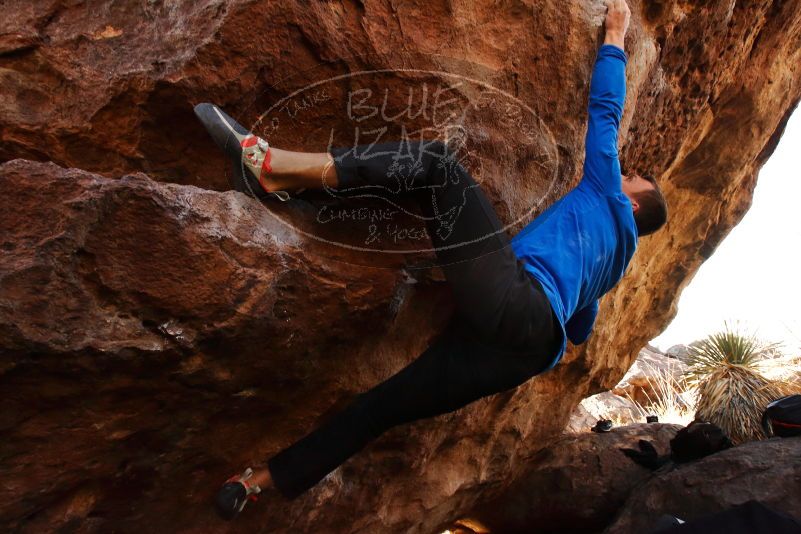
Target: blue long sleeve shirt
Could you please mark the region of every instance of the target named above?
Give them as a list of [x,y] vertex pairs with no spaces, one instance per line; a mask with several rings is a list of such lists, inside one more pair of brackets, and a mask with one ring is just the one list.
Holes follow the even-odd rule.
[[617,146],[618,131],[625,99],[625,68],[627,57],[624,51],[614,45],[603,45],[598,52],[591,81],[583,176],[578,186],[548,208],[512,239],[512,247],[527,269],[542,285],[560,322],[563,335],[561,349],[548,368],[555,367],[565,351],[568,337],[574,344],[584,343],[591,332],[598,310],[598,299],[615,286],[622,277],[635,251],[638,237],[631,204],[621,188],[621,175]]

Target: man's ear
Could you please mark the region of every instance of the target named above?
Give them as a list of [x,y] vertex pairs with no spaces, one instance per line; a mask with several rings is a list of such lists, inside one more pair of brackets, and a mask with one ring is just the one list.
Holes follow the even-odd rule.
[[632,199],[630,197],[630,202],[632,206],[633,212],[635,215],[638,211],[640,206],[636,199]]

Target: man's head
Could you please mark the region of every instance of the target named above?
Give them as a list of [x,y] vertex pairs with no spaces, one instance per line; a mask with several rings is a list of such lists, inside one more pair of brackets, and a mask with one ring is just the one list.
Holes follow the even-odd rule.
[[645,174],[632,173],[622,176],[622,190],[627,196],[631,202],[638,231],[638,236],[650,235],[659,229],[667,222],[667,207],[666,202],[656,182],[652,176]]

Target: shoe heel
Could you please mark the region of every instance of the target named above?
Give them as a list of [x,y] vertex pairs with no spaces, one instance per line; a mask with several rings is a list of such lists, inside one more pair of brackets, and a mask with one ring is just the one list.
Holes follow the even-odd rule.
[[219,490],[215,498],[215,507],[219,515],[224,519],[230,521],[237,517],[248,501],[257,501],[257,496],[262,490],[254,483],[247,482],[253,475],[253,469],[247,468],[242,475],[235,475],[228,479]]

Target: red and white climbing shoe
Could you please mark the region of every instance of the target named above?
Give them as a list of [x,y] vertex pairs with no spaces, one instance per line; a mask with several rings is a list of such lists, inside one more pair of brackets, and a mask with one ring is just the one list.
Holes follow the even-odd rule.
[[286,191],[272,191],[265,184],[265,179],[271,171],[270,162],[271,158],[269,145],[266,140],[255,135],[245,128],[215,105],[208,103],[202,103],[194,107],[194,112],[216,143],[229,157],[232,161],[232,166],[235,190],[263,199],[273,196],[283,201],[289,200],[290,196]]
[[227,520],[232,520],[237,517],[249,500],[255,501],[261,490],[258,485],[248,480],[253,476],[253,469],[247,468],[242,475],[235,475],[227,480],[218,492],[215,501],[215,506],[220,516]]

